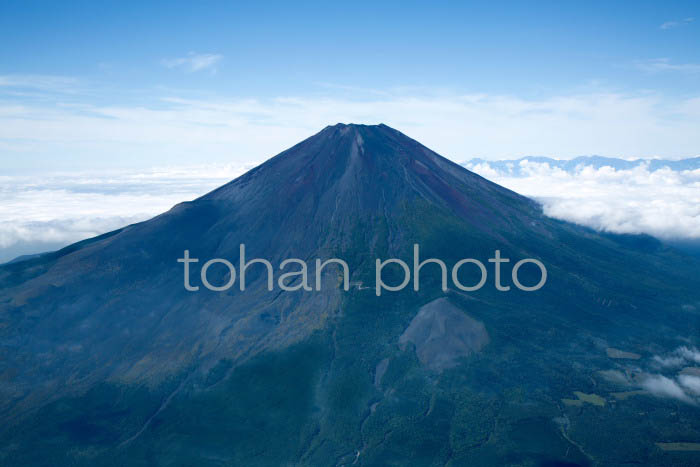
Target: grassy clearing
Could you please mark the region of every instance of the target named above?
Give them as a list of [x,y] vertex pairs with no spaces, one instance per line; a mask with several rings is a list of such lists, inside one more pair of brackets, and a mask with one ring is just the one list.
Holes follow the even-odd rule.
[[641,395],[645,394],[645,391],[640,390],[637,390],[633,391],[616,392],[609,394],[611,395],[617,400],[625,400],[630,397],[632,396]]
[[677,442],[675,443],[655,443],[659,448],[665,451],[700,451],[700,443],[682,442]]
[[576,399],[562,399],[562,402],[566,405],[579,407],[586,403],[602,407],[606,405],[606,400],[600,396],[595,394],[588,394],[578,391],[574,391],[574,395],[578,398]]
[[623,351],[618,349],[612,348],[607,348],[606,351],[608,357],[614,359],[626,359],[637,360],[641,358],[641,355],[635,353]]

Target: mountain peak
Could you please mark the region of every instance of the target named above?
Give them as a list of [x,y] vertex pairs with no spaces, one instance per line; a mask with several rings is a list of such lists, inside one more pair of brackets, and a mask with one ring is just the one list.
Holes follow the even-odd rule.
[[362,135],[371,134],[388,136],[391,134],[398,134],[410,140],[407,136],[383,123],[375,124],[340,123],[333,125],[329,125],[322,130],[317,134],[313,136],[328,135],[344,136],[352,134],[353,135]]
[[288,229],[299,230],[298,219],[330,219],[334,228],[346,230],[344,218],[371,219],[378,216],[385,217],[387,212],[403,212],[410,203],[424,203],[469,219],[477,230],[503,223],[503,217],[539,216],[539,208],[530,200],[490,182],[443,157],[402,133],[384,124],[372,125],[338,123],[328,127],[200,199],[204,200],[244,203],[237,215],[248,213],[252,216],[264,211],[269,215],[289,221]]
[[392,129],[383,123],[375,124],[368,124],[348,123],[344,123],[340,122],[333,125],[329,125],[323,129],[344,129],[348,128],[352,129],[375,128],[387,128]]

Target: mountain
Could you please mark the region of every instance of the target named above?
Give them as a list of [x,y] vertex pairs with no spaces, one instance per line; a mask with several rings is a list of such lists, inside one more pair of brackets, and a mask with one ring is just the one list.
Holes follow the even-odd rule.
[[536,156],[530,156],[517,159],[503,160],[486,160],[479,158],[470,159],[462,164],[466,168],[471,169],[483,164],[487,165],[504,175],[513,176],[524,176],[523,165],[527,163],[546,164],[550,167],[559,168],[570,173],[577,171],[581,167],[590,167],[597,169],[604,167],[610,167],[616,170],[630,170],[641,165],[647,167],[651,172],[665,168],[675,171],[690,171],[700,169],[700,157],[695,157],[676,160],[664,159],[637,159],[631,160],[599,156],[581,156],[567,160]]
[[[696,454],[673,443],[700,443],[700,411],[692,389],[694,345],[698,344],[700,293],[697,261],[645,236],[611,236],[544,216],[538,203],[487,181],[387,126],[337,125],[327,128],[218,189],[152,219],[30,259],[0,266],[0,463],[11,465],[593,465],[691,463]],[[318,291],[268,289],[265,266],[254,264],[246,274],[246,290],[211,291],[201,285],[200,270],[208,259],[223,258],[238,266],[243,243],[247,258],[265,258],[276,268],[286,259],[343,259],[349,265],[349,291],[342,290],[342,268],[324,268]],[[375,294],[375,258],[412,260],[414,244],[419,244],[421,258],[441,258],[450,268],[463,258],[477,258],[489,267],[487,284],[478,291],[464,292],[451,283],[443,292],[438,266],[428,264],[421,273],[420,288]],[[546,285],[533,293],[518,289],[510,279],[515,261],[526,258],[538,259],[547,269]],[[501,265],[501,276],[509,291],[495,288],[491,258],[496,250],[512,261]],[[183,251],[201,260],[189,266],[196,293],[183,287]],[[541,278],[538,268],[522,266],[519,281],[530,286]],[[213,285],[227,283],[226,268],[213,265],[206,276]],[[479,282],[478,269],[464,267],[459,278],[464,285]],[[385,283],[401,283],[400,269],[386,268]]]
[[39,257],[40,256],[45,253],[38,253],[34,254],[27,254],[18,256],[13,259],[1,264],[8,264],[20,262]]

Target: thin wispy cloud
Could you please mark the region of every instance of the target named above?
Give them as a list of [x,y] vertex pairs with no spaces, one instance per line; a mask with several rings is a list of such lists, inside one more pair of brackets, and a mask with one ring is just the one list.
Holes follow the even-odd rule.
[[188,72],[195,72],[205,70],[215,71],[218,64],[223,58],[223,55],[210,53],[198,53],[190,52],[187,56],[183,57],[164,59],[160,61],[162,65],[168,68],[177,68],[182,69]]
[[640,70],[648,73],[671,72],[678,72],[695,74],[700,72],[700,64],[696,63],[674,63],[668,58],[655,58],[657,59],[652,59],[635,62],[635,66]]
[[76,78],[66,76],[50,75],[13,74],[0,75],[0,89],[15,89],[19,90],[24,89],[36,90],[48,92],[63,93],[74,93],[79,82]]
[[665,30],[676,28],[680,26],[686,25],[694,21],[694,18],[690,17],[681,20],[669,21],[667,21],[663,23],[659,26],[660,29]]
[[656,94],[589,93],[530,99],[504,95],[445,93],[432,95],[426,91],[423,95],[396,93],[359,99],[332,97],[229,98],[225,96],[195,99],[175,95],[142,101],[135,105],[117,105],[62,101],[59,105],[40,103],[0,103],[0,142],[15,148],[14,152],[25,154],[38,152],[76,161],[79,155],[94,164],[93,154],[102,154],[108,162],[110,157],[144,159],[155,165],[190,160],[193,154],[204,155],[209,162],[247,162],[272,156],[328,125],[339,122],[385,123],[404,132],[449,158],[460,161],[478,157],[497,159],[536,154],[566,158],[586,154],[633,156],[689,157],[696,155],[700,146],[700,98],[670,98]]

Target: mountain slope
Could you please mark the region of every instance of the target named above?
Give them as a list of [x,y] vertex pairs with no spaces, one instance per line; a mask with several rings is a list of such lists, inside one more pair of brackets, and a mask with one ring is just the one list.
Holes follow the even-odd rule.
[[[339,125],[329,127],[215,191],[154,218],[38,258],[0,266],[0,417],[5,423],[0,458],[12,463],[40,464],[49,455],[56,465],[95,464],[227,465],[445,463],[474,465],[643,461],[657,464],[680,454],[660,452],[653,442],[700,437],[700,417],[694,404],[648,394],[600,407],[571,399],[575,391],[600,394],[612,402],[613,393],[639,389],[643,381],[609,382],[600,372],[650,374],[652,357],[698,336],[698,263],[649,238],[609,236],[545,217],[536,203],[467,171],[387,126]],[[463,258],[478,258],[486,265],[496,249],[514,260],[502,268],[506,279],[515,260],[531,257],[544,262],[549,273],[547,285],[538,292],[498,291],[490,283],[478,292],[442,291],[435,271],[422,273],[421,289],[374,295],[374,259],[396,257],[410,262],[414,242],[421,246],[421,258],[438,257],[451,266]],[[352,289],[338,289],[339,270],[326,269],[319,292],[268,290],[261,265],[249,269],[246,290],[187,292],[183,286],[183,250],[200,259],[191,274],[194,279],[205,260],[223,257],[238,266],[240,244],[245,244],[247,258],[264,257],[276,266],[285,259],[343,258],[350,265]],[[622,419],[637,441],[612,445],[604,436],[618,436]],[[610,347],[640,356],[640,360],[611,359]],[[223,270],[212,268],[208,279],[217,285],[226,281]],[[522,283],[537,283],[537,273],[524,267],[521,272]],[[649,425],[635,419],[640,410],[654,414]],[[461,276],[465,284],[479,281],[472,271]],[[585,429],[594,422],[600,433]]]

